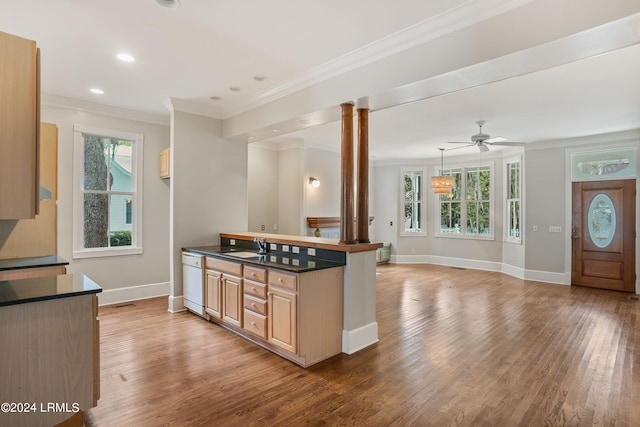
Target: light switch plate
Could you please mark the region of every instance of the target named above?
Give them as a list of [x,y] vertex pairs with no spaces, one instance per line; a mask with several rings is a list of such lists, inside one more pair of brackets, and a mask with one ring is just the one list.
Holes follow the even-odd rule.
[[293,246],[291,247],[292,253],[299,254],[300,252],[300,248],[296,246]]

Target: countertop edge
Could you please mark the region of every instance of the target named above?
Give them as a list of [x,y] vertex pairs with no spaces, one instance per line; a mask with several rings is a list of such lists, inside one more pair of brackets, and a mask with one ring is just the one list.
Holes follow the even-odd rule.
[[317,260],[317,264],[313,267],[305,266],[303,267],[290,264],[286,264],[271,262],[267,263],[249,258],[241,258],[226,254],[227,253],[208,250],[197,247],[184,247],[181,251],[194,252],[206,256],[213,257],[229,261],[246,264],[296,273],[302,273],[332,268],[343,267],[346,265],[342,263],[328,260]]
[[360,252],[373,251],[384,246],[382,242],[347,244],[341,243],[336,239],[303,236],[283,235],[267,233],[251,232],[232,232],[230,233],[220,233],[220,238],[226,238],[242,240],[251,240],[255,237],[264,238],[267,243],[274,243],[303,246],[344,252],[351,253],[356,253]]
[[36,268],[41,268],[61,266],[68,266],[69,262],[61,257],[55,256],[42,256],[44,257],[22,258],[14,258],[0,259],[0,271],[29,269]]

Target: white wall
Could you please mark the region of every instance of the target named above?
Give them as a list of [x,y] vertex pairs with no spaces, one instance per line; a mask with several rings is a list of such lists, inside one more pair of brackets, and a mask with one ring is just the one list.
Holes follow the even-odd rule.
[[[341,168],[341,162],[340,153],[332,151],[322,150],[315,148],[304,148],[304,170],[303,175],[304,205],[303,217],[340,217]],[[320,180],[320,187],[314,188],[309,183],[310,176]]]
[[302,202],[303,186],[303,149],[301,145],[297,145],[280,152],[279,161],[278,202],[278,213],[279,233],[290,235],[304,235],[302,212],[303,212]]
[[222,138],[222,121],[185,112],[174,110],[171,114],[171,184],[170,215],[171,274],[172,282],[169,309],[173,311],[181,310],[182,282],[181,249],[188,246],[219,244],[219,232],[247,231],[247,146],[245,142],[229,141]]
[[[100,297],[101,303],[109,299],[110,295],[119,294],[115,289],[147,286],[153,288],[151,294],[157,293],[166,294],[169,286],[169,188],[158,176],[158,160],[160,150],[169,146],[169,130],[168,126],[98,114],[61,107],[42,105],[42,121],[58,125],[58,255],[70,262],[68,273],[84,273],[101,285],[105,291]],[[73,157],[73,124],[144,134],[143,219],[143,254],[135,255],[82,259],[72,259],[72,247],[73,225],[72,221]]]
[[268,148],[254,144],[248,144],[248,169],[247,173],[248,185],[248,231],[260,232],[277,233],[279,229],[279,194],[280,154],[277,148]]

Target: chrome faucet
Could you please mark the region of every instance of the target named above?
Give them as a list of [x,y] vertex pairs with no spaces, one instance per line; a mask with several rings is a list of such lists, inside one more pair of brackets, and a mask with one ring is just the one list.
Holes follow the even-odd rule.
[[264,238],[259,237],[255,237],[253,240],[258,246],[258,254],[266,254],[267,252],[267,243],[266,243]]

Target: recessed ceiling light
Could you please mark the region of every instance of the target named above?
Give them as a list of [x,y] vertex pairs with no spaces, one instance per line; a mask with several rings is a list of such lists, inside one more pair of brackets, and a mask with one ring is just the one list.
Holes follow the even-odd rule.
[[248,142],[250,142],[254,140],[255,140],[255,136],[248,136]]
[[155,0],[156,3],[161,6],[167,8],[175,8],[180,6],[180,4],[179,0]]
[[124,62],[134,62],[135,60],[135,59],[132,55],[125,53],[121,53],[116,55],[117,59]]
[[307,125],[311,123],[310,122],[309,120],[302,119],[304,120],[300,120],[299,123],[299,124],[303,125]]
[[229,87],[229,90],[233,92],[239,92],[241,89],[238,87],[232,86],[234,87]]
[[105,92],[101,89],[97,88],[91,88],[90,91],[91,93],[99,95],[103,95],[104,93]]
[[272,132],[275,133],[279,132],[279,130],[277,129],[273,129]]
[[265,80],[266,80],[266,76],[260,75],[256,75],[255,77],[254,75],[254,80],[261,82]]
[[221,100],[223,98],[219,96],[212,96],[211,95],[210,100],[217,101]]

